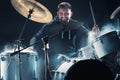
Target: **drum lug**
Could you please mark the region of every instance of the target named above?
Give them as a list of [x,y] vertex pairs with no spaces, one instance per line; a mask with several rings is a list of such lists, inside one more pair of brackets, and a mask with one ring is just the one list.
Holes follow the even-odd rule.
[[6,59],[3,55],[1,58],[2,61],[5,61]]

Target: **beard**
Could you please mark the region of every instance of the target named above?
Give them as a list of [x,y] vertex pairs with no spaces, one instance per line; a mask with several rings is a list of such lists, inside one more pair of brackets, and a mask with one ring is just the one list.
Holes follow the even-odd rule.
[[70,19],[64,19],[66,20],[59,19],[60,23],[64,25],[68,24],[69,20]]

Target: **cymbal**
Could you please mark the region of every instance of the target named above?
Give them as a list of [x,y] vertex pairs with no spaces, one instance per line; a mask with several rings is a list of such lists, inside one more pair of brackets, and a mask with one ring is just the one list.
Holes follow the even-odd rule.
[[113,19],[120,18],[120,6],[118,6],[113,12],[110,17],[110,19]]
[[[15,10],[25,17],[28,18],[33,21],[41,23],[47,23],[51,21],[53,17],[49,10],[44,6],[40,3],[34,0],[11,0],[12,5],[15,9]],[[30,10],[33,10],[33,12],[32,12],[30,17],[27,16],[30,14]]]

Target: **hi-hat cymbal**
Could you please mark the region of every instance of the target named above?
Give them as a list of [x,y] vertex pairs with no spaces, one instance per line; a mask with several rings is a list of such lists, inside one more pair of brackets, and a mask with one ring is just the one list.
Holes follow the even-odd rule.
[[33,10],[33,12],[32,12],[30,17],[29,18],[30,20],[41,23],[47,23],[51,21],[53,17],[52,16],[52,15],[48,9],[40,3],[34,0],[11,0],[12,5],[15,9],[17,11],[22,15],[27,18],[28,18],[29,13],[30,15],[30,10]]

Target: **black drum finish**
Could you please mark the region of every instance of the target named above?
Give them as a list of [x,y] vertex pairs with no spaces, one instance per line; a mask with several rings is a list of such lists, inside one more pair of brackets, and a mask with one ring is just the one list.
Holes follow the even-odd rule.
[[108,67],[102,62],[98,60],[88,59],[90,60],[83,60],[76,63],[71,67],[69,69],[67,72],[64,80],[114,80],[113,74],[112,73]]

